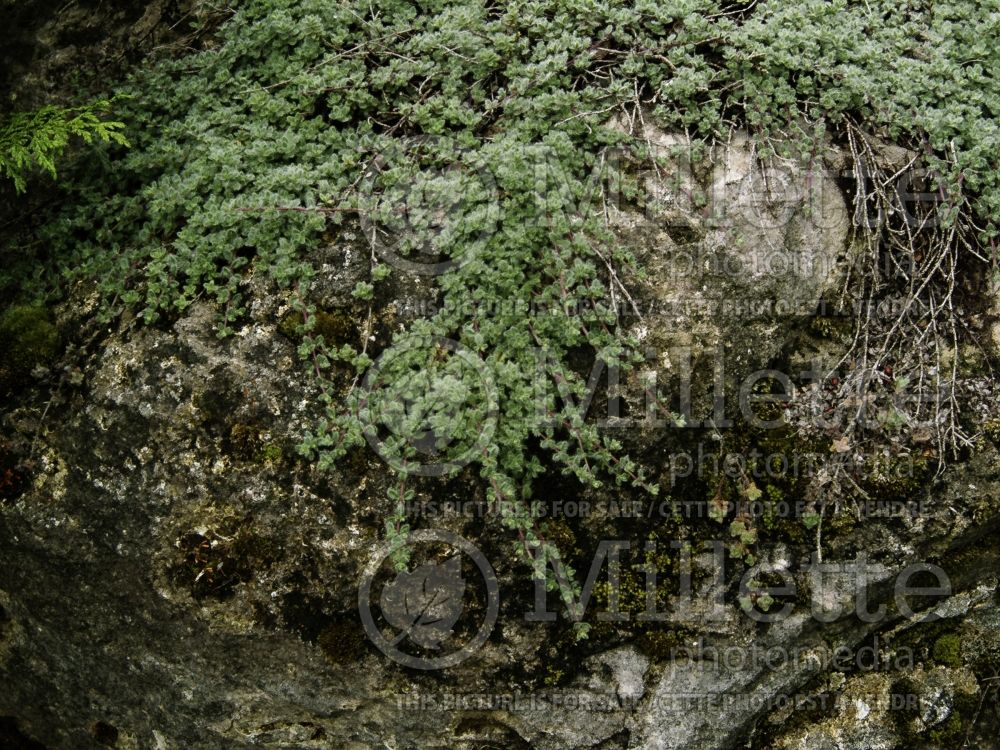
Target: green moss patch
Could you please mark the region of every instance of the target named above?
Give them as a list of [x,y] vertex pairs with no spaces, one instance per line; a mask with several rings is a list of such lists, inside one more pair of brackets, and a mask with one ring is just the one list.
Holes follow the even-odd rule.
[[0,389],[5,391],[15,389],[24,382],[35,368],[49,363],[58,353],[60,346],[60,335],[48,312],[44,307],[29,305],[20,305],[9,308],[0,317]]

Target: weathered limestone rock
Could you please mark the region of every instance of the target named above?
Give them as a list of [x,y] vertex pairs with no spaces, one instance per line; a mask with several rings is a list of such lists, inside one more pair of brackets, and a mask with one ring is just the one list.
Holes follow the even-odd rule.
[[[619,206],[608,210],[611,224],[627,246],[634,250],[646,280],[628,279],[626,286],[635,290],[632,301],[618,300],[630,325],[626,330],[646,347],[650,368],[657,369],[661,384],[690,383],[693,412],[688,420],[706,421],[713,414],[716,400],[723,396],[735,402],[746,376],[763,369],[785,345],[796,323],[815,314],[825,296],[835,292],[848,258],[849,209],[834,177],[820,161],[805,165],[774,157],[762,160],[747,135],[736,132],[728,142],[695,159],[693,147],[682,138],[646,124],[637,135],[663,163],[645,175],[645,207]],[[625,390],[642,393],[642,387],[633,383]]]

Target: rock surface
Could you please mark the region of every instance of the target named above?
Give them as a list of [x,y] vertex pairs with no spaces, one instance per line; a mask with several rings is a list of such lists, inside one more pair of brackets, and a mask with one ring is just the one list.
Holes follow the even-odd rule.
[[[659,158],[659,166],[644,176],[644,210],[625,205],[609,209],[609,224],[635,254],[645,279],[627,279],[626,286],[635,290],[634,300],[618,302],[630,324],[625,330],[645,347],[651,366],[676,387],[681,379],[689,385],[691,405],[684,415],[689,427],[714,419],[719,399],[729,399],[734,405],[749,375],[766,369],[789,340],[793,328],[818,312],[827,295],[835,294],[851,256],[848,240],[851,214],[833,173],[821,163],[803,164],[776,157],[761,159],[745,133],[738,133],[697,160],[692,160],[693,146],[683,138],[644,123],[634,135]],[[627,391],[643,393],[642,387],[633,383]]]
[[160,51],[180,40],[191,47],[199,44],[199,38],[217,25],[210,22],[202,32],[192,34],[192,20],[211,18],[211,12],[196,2],[158,0],[151,2],[76,0],[69,2],[46,0],[4,0],[0,5],[0,22],[8,32],[0,56],[0,109],[27,110],[54,103],[76,103],[82,92],[96,84],[102,87],[109,76],[120,76],[129,66],[159,47]]

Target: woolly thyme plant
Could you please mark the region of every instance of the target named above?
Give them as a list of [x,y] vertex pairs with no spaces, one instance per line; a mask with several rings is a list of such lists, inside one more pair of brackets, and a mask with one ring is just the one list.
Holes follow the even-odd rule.
[[[517,539],[517,548],[554,585],[548,562],[558,554],[531,520],[531,485],[542,471],[538,450],[586,485],[611,480],[655,490],[631,461],[575,409],[586,385],[566,362],[581,350],[623,369],[636,362],[634,348],[616,329],[616,309],[608,303],[619,273],[634,260],[607,232],[594,206],[591,177],[610,148],[625,149],[627,168],[609,171],[624,196],[630,193],[628,158],[647,159],[640,145],[603,126],[611,119],[655,118],[658,124],[708,142],[742,126],[756,134],[763,153],[773,143],[791,155],[814,158],[828,137],[842,137],[848,125],[915,148],[947,193],[960,189],[969,198],[943,219],[965,228],[973,253],[995,246],[1000,208],[998,56],[998,12],[983,3],[820,0],[742,3],[707,0],[639,0],[624,7],[608,0],[408,1],[250,0],[235,10],[216,47],[156,64],[133,77],[122,113],[134,149],[80,165],[64,202],[39,231],[39,243],[57,263],[50,285],[81,277],[96,280],[104,294],[103,318],[112,319],[128,307],[150,323],[177,315],[198,298],[218,302],[220,336],[228,335],[244,311],[243,276],[251,266],[291,290],[306,289],[314,271],[310,255],[327,232],[364,223],[377,244],[391,234],[386,195],[443,190],[453,210],[412,215],[398,260],[428,251],[440,264],[444,308],[403,335],[374,364],[365,344],[335,346],[311,330],[315,317],[302,296],[303,356],[322,382],[345,364],[357,376],[346,402],[330,384],[326,420],[303,440],[302,451],[328,469],[365,438],[391,459],[400,481],[391,496],[401,504],[412,492],[405,480],[428,463],[447,474],[466,462],[476,466]],[[376,262],[371,277],[354,291],[359,300],[370,300],[386,273],[408,272]],[[407,532],[399,513],[387,526],[393,536]]]

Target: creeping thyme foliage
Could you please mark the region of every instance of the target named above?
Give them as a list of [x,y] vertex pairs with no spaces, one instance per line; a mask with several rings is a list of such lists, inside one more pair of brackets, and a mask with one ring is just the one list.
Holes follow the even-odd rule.
[[[145,69],[129,83],[121,114],[134,147],[82,166],[63,207],[39,232],[64,277],[95,279],[103,290],[107,320],[130,308],[148,322],[178,314],[200,297],[218,302],[220,335],[229,334],[247,306],[241,281],[250,266],[292,291],[305,290],[316,272],[310,258],[325,233],[363,225],[374,246],[390,242],[396,263],[379,262],[353,296],[369,304],[388,273],[407,273],[420,254],[434,259],[447,306],[400,338],[376,366],[364,342],[332,344],[311,330],[315,316],[303,293],[295,297],[304,322],[300,351],[321,381],[344,364],[357,376],[347,396],[328,386],[326,419],[303,439],[302,452],[329,467],[365,440],[390,454],[401,481],[392,498],[413,497],[404,480],[419,466],[478,466],[492,500],[503,501],[520,550],[542,570],[557,553],[528,513],[533,480],[543,471],[534,445],[546,451],[563,471],[592,486],[608,479],[656,491],[642,471],[575,409],[587,385],[568,364],[570,353],[582,351],[624,370],[636,363],[635,346],[618,331],[617,276],[635,261],[605,228],[592,175],[614,182],[620,194],[631,195],[628,161],[648,158],[643,145],[606,123],[646,118],[708,142],[739,126],[807,156],[850,123],[915,149],[948,188],[965,190],[981,247],[995,242],[1000,207],[998,59],[995,44],[1000,16],[991,3],[812,0],[739,4],[702,0],[637,0],[624,6],[609,0],[407,1],[250,0],[226,24],[217,47]],[[416,191],[449,210],[416,212],[402,224],[388,207]],[[374,365],[386,388],[362,387]],[[620,169],[604,158],[613,148],[628,155]],[[390,534],[406,531],[399,513],[389,522]]]

